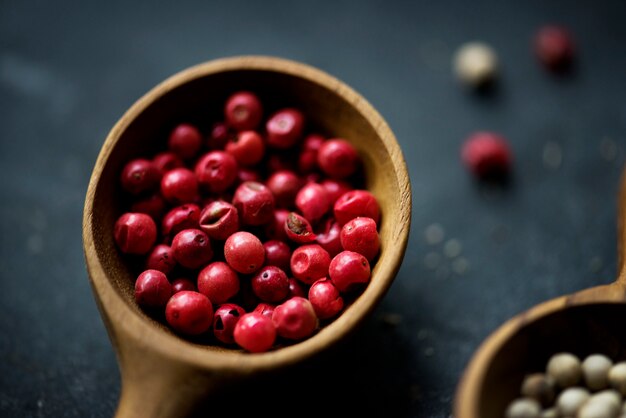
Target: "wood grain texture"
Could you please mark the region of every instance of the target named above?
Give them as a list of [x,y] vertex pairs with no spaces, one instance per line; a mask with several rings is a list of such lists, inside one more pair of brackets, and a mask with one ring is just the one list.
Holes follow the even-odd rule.
[[503,418],[505,410],[510,401],[517,397],[525,374],[532,372],[544,371],[549,357],[556,352],[569,351],[582,358],[593,353],[602,353],[616,360],[626,359],[626,334],[624,330],[624,319],[626,315],[626,272],[624,268],[624,246],[626,242],[626,171],[622,174],[618,202],[617,236],[619,264],[617,278],[611,284],[594,287],[546,301],[510,319],[488,337],[477,350],[464,372],[457,388],[454,403],[454,418]]
[[[199,401],[216,387],[256,373],[267,372],[303,361],[329,348],[353,332],[374,309],[392,284],[404,256],[411,223],[411,188],[404,157],[390,128],[376,110],[358,93],[331,75],[305,64],[268,56],[242,56],[220,59],[197,65],[168,78],[138,100],[120,119],[110,132],[103,145],[93,170],[85,200],[83,223],[84,254],[93,292],[117,356],[122,378],[122,391],[117,417],[169,417],[188,416]],[[254,89],[263,99],[267,110],[288,105],[298,106],[310,119],[310,123],[326,134],[345,138],[354,144],[363,157],[367,186],[379,200],[382,216],[380,227],[381,254],[372,272],[372,280],[364,292],[333,322],[305,341],[262,354],[249,354],[240,350],[196,344],[178,337],[165,326],[147,315],[134,303],[133,290],[135,276],[116,249],[112,238],[113,224],[123,209],[118,186],[118,176],[123,164],[131,158],[154,151],[165,129],[181,119],[220,121],[223,101],[231,92],[241,89]]]

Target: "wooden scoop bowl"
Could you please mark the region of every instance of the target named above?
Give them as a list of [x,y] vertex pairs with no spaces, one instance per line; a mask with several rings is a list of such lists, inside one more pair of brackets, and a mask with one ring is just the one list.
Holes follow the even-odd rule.
[[[411,222],[411,188],[404,157],[393,133],[378,112],[361,96],[341,81],[308,65],[274,57],[242,56],[215,60],[189,68],[162,82],[141,98],[126,112],[109,133],[97,159],[87,191],[83,219],[84,254],[94,296],[116,353],[121,373],[122,389],[116,417],[187,417],[199,402],[219,385],[293,365],[320,353],[351,334],[375,308],[393,282],[404,256]],[[134,282],[137,274],[123,259],[113,241],[113,224],[122,211],[119,183],[119,174],[124,163],[134,157],[149,155],[164,145],[162,132],[181,120],[213,122],[223,119],[223,103],[228,95],[239,89],[251,89],[264,98],[265,109],[274,109],[280,106],[297,106],[309,117],[308,122],[322,133],[349,139],[361,153],[364,164],[367,188],[374,193],[380,203],[382,218],[379,227],[381,242],[380,257],[373,268],[371,281],[362,294],[351,303],[337,319],[307,340],[266,353],[252,354],[239,350],[193,343],[176,335],[166,326],[143,312],[134,301]]]
[[469,363],[459,383],[454,402],[454,418],[504,418],[507,404],[520,395],[521,382],[528,372],[544,372],[549,357],[557,352],[568,351],[582,358],[594,353],[605,354],[615,361],[626,359],[626,274],[624,253],[626,240],[626,174],[622,174],[619,201],[618,234],[619,261],[617,278],[614,283],[594,287],[569,295],[556,298],[540,304],[514,317],[506,322],[483,342]]

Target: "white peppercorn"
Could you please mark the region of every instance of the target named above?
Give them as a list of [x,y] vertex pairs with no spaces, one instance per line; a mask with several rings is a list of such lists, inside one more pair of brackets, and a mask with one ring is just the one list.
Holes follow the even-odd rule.
[[581,363],[578,357],[570,353],[562,352],[553,355],[549,360],[547,366],[546,371],[549,376],[552,377],[557,385],[562,388],[567,388],[578,384],[581,379],[582,375]]
[[523,381],[521,389],[521,395],[535,399],[544,406],[549,406],[553,404],[555,397],[555,381],[550,377],[543,373],[533,373],[526,376]]
[[541,418],[559,418],[559,414],[557,408],[553,407],[554,408],[549,408],[542,411]]
[[498,65],[498,61],[495,51],[488,45],[482,42],[475,41],[463,44],[456,52],[454,58],[454,70],[458,79],[464,84],[472,88],[480,87],[493,81],[496,77]]
[[556,402],[557,408],[561,416],[568,417],[574,417],[582,405],[589,399],[590,395],[589,391],[587,389],[580,387],[571,387],[564,390],[559,395]]
[[602,354],[593,354],[586,357],[582,363],[581,367],[582,367],[583,376],[586,386],[592,391],[597,391],[606,388],[608,385],[608,374],[613,364],[612,360]]
[[511,402],[507,408],[505,416],[508,418],[541,418],[541,407],[539,403],[535,399],[529,398],[518,398]]
[[612,366],[608,374],[608,378],[610,386],[617,390],[624,396],[626,396],[626,362],[620,362]]
[[621,394],[614,390],[604,390],[591,396],[582,406],[578,412],[577,418],[615,418],[619,412],[622,402]]

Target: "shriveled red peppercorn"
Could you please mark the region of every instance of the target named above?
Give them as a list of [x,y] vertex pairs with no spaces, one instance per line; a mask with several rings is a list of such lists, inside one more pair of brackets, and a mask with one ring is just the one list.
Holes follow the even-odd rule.
[[213,321],[214,311],[210,300],[205,296],[200,293],[193,291],[181,291],[171,296],[167,303],[165,311],[165,316],[168,323],[174,330],[180,333],[190,335],[198,335],[204,333],[210,328]]
[[182,159],[187,160],[191,159],[197,155],[201,148],[203,143],[203,138],[201,133],[195,125],[188,123],[181,123],[174,127],[170,133],[168,140],[168,148]]
[[284,229],[287,236],[290,240],[298,244],[303,244],[315,241],[316,236],[310,223],[301,215],[295,212],[289,212],[284,225]]
[[213,258],[213,252],[209,237],[202,231],[198,229],[185,229],[176,234],[171,242],[172,254],[177,262],[182,266],[189,269],[197,269],[207,264]]
[[157,234],[156,224],[150,216],[142,213],[129,212],[124,214],[119,217],[114,226],[114,238],[118,247],[123,253],[130,254],[141,255],[146,254],[150,251],[156,240]]
[[368,260],[362,255],[358,253],[350,251],[343,251],[332,258],[329,268],[329,277],[340,292],[350,292],[361,287],[365,284],[369,283],[371,271]]
[[139,158],[129,161],[123,168],[120,179],[123,189],[131,194],[136,195],[150,191],[155,189],[158,185],[161,175],[159,171],[152,161],[143,158]]
[[172,294],[172,288],[165,274],[157,270],[149,269],[142,272],[138,277],[135,283],[135,300],[140,306],[152,308],[165,307]]
[[272,315],[272,320],[276,329],[276,333],[281,337],[294,340],[301,340],[311,336],[318,328],[319,322],[311,302],[305,298],[296,296],[289,299],[276,307]]
[[330,279],[326,278],[321,278],[311,285],[308,292],[308,298],[312,305],[316,314],[319,319],[328,319],[336,316],[343,309],[344,303],[343,299],[339,291]]
[[268,351],[273,346],[276,339],[276,329],[271,318],[260,313],[256,312],[251,312],[243,315],[236,324],[233,334],[235,342],[242,348],[252,353],[256,353]]
[[237,187],[234,194],[232,203],[237,209],[242,224],[247,225],[257,226],[269,223],[272,219],[275,205],[274,197],[270,190],[263,184],[258,182],[245,182]]
[[178,204],[193,202],[198,198],[198,182],[193,172],[187,168],[181,167],[169,171],[164,174],[161,180],[161,192],[165,199],[171,203]]
[[470,172],[479,179],[496,179],[504,177],[510,173],[512,162],[512,157],[508,142],[503,136],[497,133],[489,131],[478,131],[471,134],[464,140],[461,150],[461,158],[463,163]]
[[239,131],[246,130],[256,129],[261,121],[263,113],[262,105],[257,95],[250,91],[238,91],[233,94],[227,99],[224,110],[225,119],[228,125]]
[[362,254],[371,262],[378,254],[380,249],[380,241],[376,223],[372,218],[364,217],[357,217],[347,222],[342,228],[340,235],[341,244],[344,249]]
[[199,221],[199,226],[211,239],[220,240],[225,240],[239,229],[239,217],[237,209],[231,204],[221,200],[217,200],[207,205],[200,214]]
[[289,295],[289,282],[286,273],[278,267],[274,266],[265,266],[258,271],[251,279],[252,289],[255,294],[261,301],[273,303],[282,301]]
[[300,246],[293,251],[290,263],[291,271],[294,277],[306,284],[311,284],[328,274],[328,270],[331,260],[329,253],[317,244],[310,244]]
[[215,309],[213,323],[213,333],[216,338],[223,343],[228,344],[234,344],[235,342],[233,334],[236,324],[245,313],[245,310],[239,305],[232,303],[225,303],[220,305]]
[[255,272],[263,265],[265,258],[265,251],[263,245],[258,237],[247,231],[238,231],[226,239],[224,246],[224,256],[228,264],[237,272],[245,274],[250,274]]

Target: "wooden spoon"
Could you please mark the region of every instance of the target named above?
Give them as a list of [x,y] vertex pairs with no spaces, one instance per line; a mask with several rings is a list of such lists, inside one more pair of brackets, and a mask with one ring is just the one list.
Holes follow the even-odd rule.
[[454,418],[503,418],[508,404],[520,395],[521,382],[528,372],[544,372],[549,357],[558,352],[570,352],[582,359],[590,354],[602,353],[615,360],[623,360],[626,356],[626,274],[624,253],[626,240],[626,172],[622,175],[619,199],[618,238],[619,263],[617,279],[613,283],[594,287],[544,302],[514,317],[506,322],[483,342],[469,363],[459,383],[454,402]]
[[[203,398],[221,385],[293,365],[320,353],[351,334],[375,308],[390,286],[402,262],[408,239],[411,217],[411,188],[403,154],[391,130],[377,111],[361,96],[341,81],[308,65],[274,57],[242,56],[215,60],[186,69],[161,83],[136,102],[114,126],[105,141],[95,165],[86,196],[83,221],[84,254],[93,292],[117,356],[122,378],[122,390],[116,417],[186,417]],[[262,354],[251,354],[238,350],[195,343],[175,335],[169,328],[145,313],[135,304],[133,292],[136,273],[116,249],[112,236],[114,222],[123,210],[118,176],[124,163],[134,157],[149,155],[164,145],[163,133],[182,120],[205,123],[223,119],[223,103],[230,93],[244,89],[254,90],[262,97],[267,111],[283,106],[297,106],[309,117],[308,122],[322,133],[349,139],[363,156],[367,187],[380,202],[382,217],[380,226],[381,248],[380,256],[373,269],[371,281],[362,294],[352,302],[338,318],[307,340]]]

